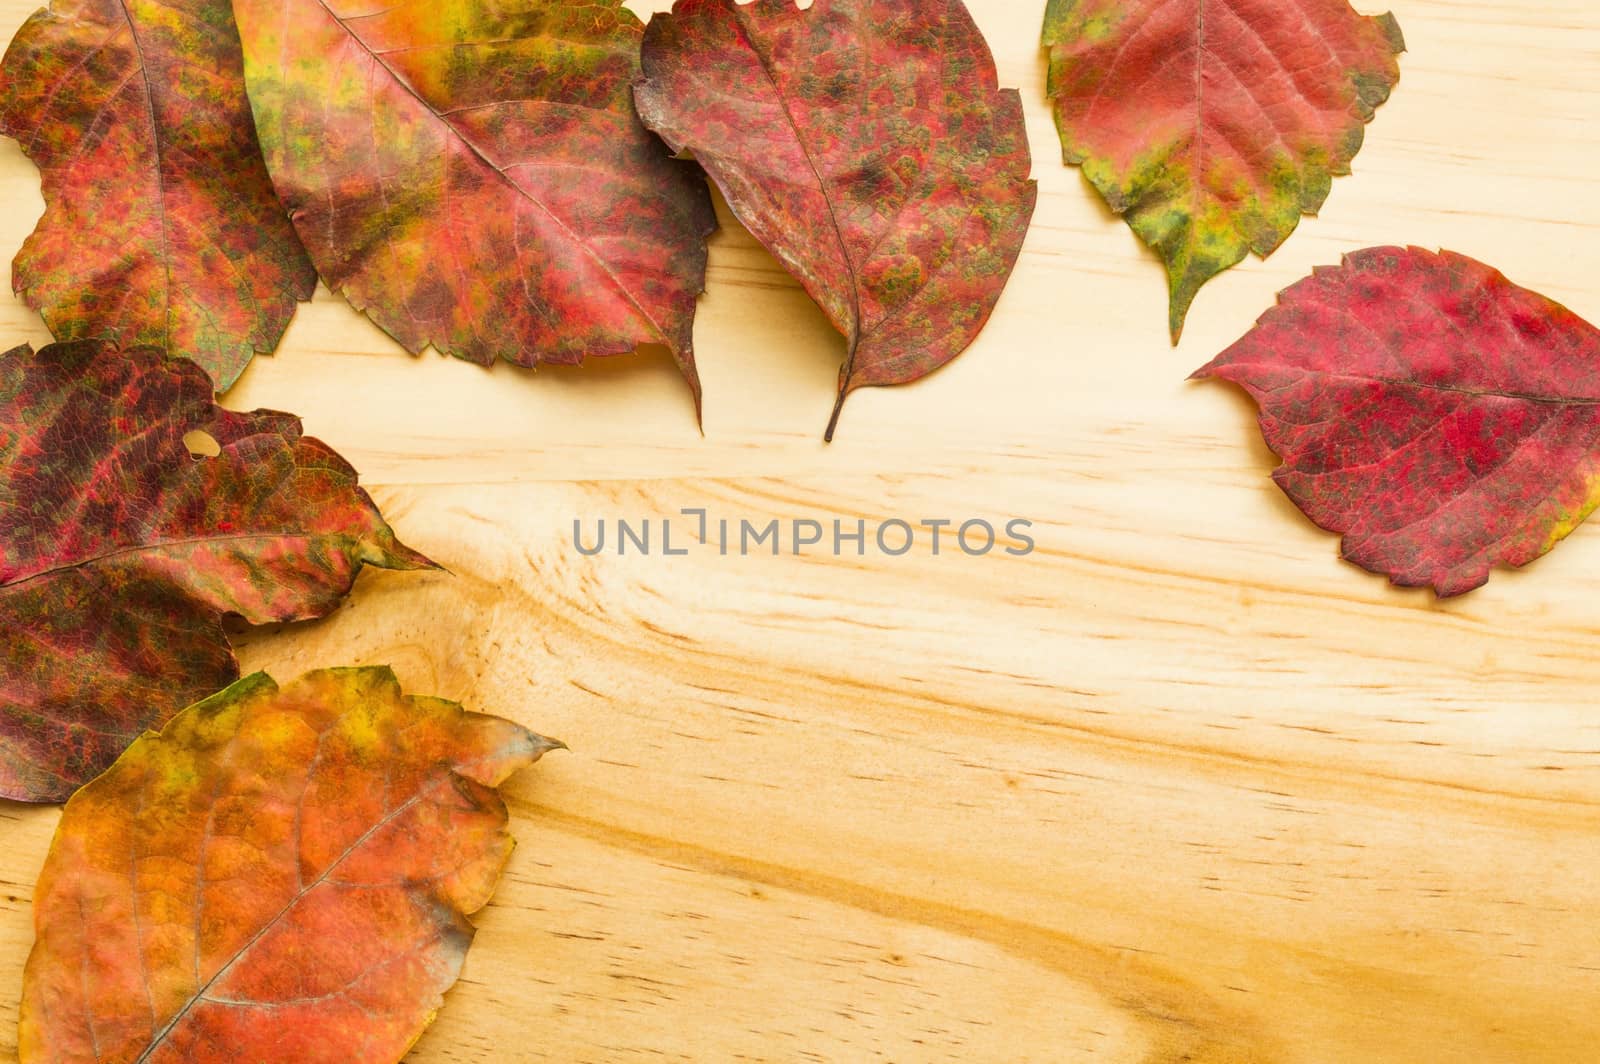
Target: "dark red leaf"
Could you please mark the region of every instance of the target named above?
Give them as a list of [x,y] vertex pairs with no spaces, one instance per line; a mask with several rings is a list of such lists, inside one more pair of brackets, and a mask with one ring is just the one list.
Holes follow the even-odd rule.
[[1432,586],[1444,597],[1481,587],[1494,565],[1522,566],[1549,551],[1600,505],[1600,332],[1566,309],[1464,255],[1387,247],[1353,253],[1340,268],[1321,269],[1285,292],[1251,332],[1195,375],[1236,381],[1258,401],[1265,440],[1284,460],[1275,481],[1314,522],[1344,535],[1344,557],[1403,586]]
[[[221,625],[227,613],[256,624],[318,617],[334,610],[364,564],[399,569],[429,568],[427,559],[397,542],[348,464],[322,442],[302,436],[298,418],[273,412],[233,413],[213,405],[211,381],[194,363],[166,359],[152,348],[117,350],[96,340],[0,354],[0,796],[31,801],[59,801],[110,763],[141,732],[237,678],[238,668]],[[220,450],[214,458],[194,458],[184,440],[193,432],[207,433]]]
[[971,344],[991,314],[1019,253],[1037,197],[1019,97],[1014,90],[1000,90],[990,49],[960,0],[818,0],[804,11],[791,0],[679,0],[670,15],[655,15],[645,33],[642,79],[634,91],[640,114],[674,149],[691,151],[720,187],[734,213],[803,285],[849,342],[830,437],[844,399],[855,388],[913,382],[952,360]]
[[41,169],[47,211],[15,261],[14,285],[60,340],[113,336],[124,346],[150,345],[193,358],[211,375],[219,391],[231,386],[256,352],[275,349],[299,301],[310,297],[316,278],[265,172],[245,96],[239,42],[227,0],[58,0],[22,25],[0,65],[0,131],[15,138]]
[[628,94],[637,70],[641,22],[617,0],[398,0],[236,0],[249,93],[270,172],[323,279],[414,354],[427,346],[486,366],[499,358],[521,365],[572,363],[654,342],[670,348],[699,401],[691,333],[696,300],[704,287],[707,237],[716,227],[708,190],[694,167],[675,161],[639,123]]

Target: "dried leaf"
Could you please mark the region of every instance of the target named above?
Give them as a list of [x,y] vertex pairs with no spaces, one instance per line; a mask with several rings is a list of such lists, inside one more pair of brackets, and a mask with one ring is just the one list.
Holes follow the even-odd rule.
[[[427,559],[398,543],[347,463],[320,441],[302,436],[298,418],[273,412],[233,413],[213,405],[211,383],[193,363],[167,360],[153,348],[118,350],[100,341],[81,341],[0,354],[0,796],[29,801],[60,801],[111,762],[142,731],[239,676],[222,624],[224,614],[237,614],[254,624],[319,617],[334,610],[364,564],[400,569],[429,568]],[[208,460],[192,457],[184,436],[208,433],[221,452]]]
[[472,362],[573,363],[655,342],[670,348],[700,402],[691,323],[706,268],[706,238],[716,226],[707,188],[694,168],[672,159],[636,119],[628,92],[637,68],[641,23],[617,0],[506,0],[405,0],[392,4],[350,0],[236,0],[250,98],[271,174],[323,278],[414,354],[429,346]]
[[1321,269],[1285,292],[1251,332],[1195,375],[1235,381],[1258,401],[1265,440],[1284,460],[1274,479],[1318,526],[1344,534],[1343,557],[1402,586],[1432,586],[1444,597],[1481,587],[1494,565],[1521,566],[1547,553],[1600,505],[1600,332],[1562,306],[1509,282],[1500,273],[1463,255],[1391,247],[1370,249],[1348,256],[1340,268]]
[[219,391],[231,387],[255,353],[274,350],[299,302],[309,298],[317,280],[264,168],[245,96],[239,43],[228,0],[58,0],[22,25],[0,65],[0,131],[17,139],[42,172],[46,212],[15,261],[14,285],[60,340],[112,336],[125,346],[150,345],[193,358],[211,375]]
[[671,14],[652,17],[643,46],[644,77],[634,89],[640,116],[676,150],[691,151],[724,193],[733,212],[800,282],[849,342],[829,439],[846,396],[856,388],[914,382],[952,360],[971,344],[991,314],[1019,254],[1037,197],[1020,101],[1015,90],[1001,90],[988,46],[960,0],[909,5],[902,0],[817,0],[805,11],[790,0],[678,0]]
[[1176,344],[1193,298],[1205,282],[1244,259],[1249,250],[1268,256],[1295,230],[1302,214],[1315,214],[1326,200],[1334,175],[1346,175],[1364,139],[1364,127],[1398,82],[1402,34],[1393,16],[1359,16],[1345,0],[1049,0],[1042,39],[1050,51],[1049,87],[1066,162],[1082,165],[1084,174],[1106,201],[1165,262],[1169,275],[1171,335]]
[[397,1061],[424,1030],[457,977],[475,930],[466,917],[486,905],[512,848],[505,807],[494,787],[556,745],[506,720],[474,714],[444,700],[404,696],[387,667],[315,672],[282,689],[261,673],[183,711],[158,734],[142,738],[67,804],[33,900],[37,941],[27,962],[19,1030],[23,1064],[205,1064],[246,1059],[254,1064],[340,1064]]

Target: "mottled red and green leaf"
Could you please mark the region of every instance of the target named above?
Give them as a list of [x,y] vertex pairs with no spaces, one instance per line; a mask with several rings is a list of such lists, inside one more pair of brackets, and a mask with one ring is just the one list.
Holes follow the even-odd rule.
[[1319,527],[1344,534],[1344,557],[1403,586],[1431,586],[1446,597],[1482,586],[1494,565],[1521,566],[1547,553],[1600,505],[1600,331],[1557,303],[1515,285],[1491,268],[1459,254],[1389,247],[1364,250],[1290,287],[1251,332],[1195,375],[1235,381],[1256,398],[1264,439],[1284,461],[1274,480]]
[[1169,273],[1171,334],[1176,344],[1194,296],[1205,283],[1253,252],[1266,257],[1294,232],[1302,214],[1316,214],[1330,193],[1332,176],[1348,174],[1369,122],[1398,81],[1403,38],[1393,16],[1360,16],[1343,0],[1049,0],[1042,39],[1050,54],[1049,87],[1066,162],[1080,166],[1104,199],[1163,260]]
[[[101,341],[80,341],[0,354],[0,797],[58,802],[106,767],[138,734],[237,678],[239,670],[222,626],[226,614],[257,624],[320,617],[336,608],[364,564],[412,570],[432,564],[398,542],[346,462],[319,440],[302,436],[298,418],[273,412],[232,413],[213,404],[211,382],[199,367],[146,348],[119,350]],[[206,432],[221,448],[215,458],[195,459],[184,440],[192,432]]]
[[631,351],[640,344],[666,344],[699,398],[691,337],[695,303],[704,286],[707,236],[716,228],[708,190],[693,166],[674,160],[638,122],[628,93],[637,69],[642,23],[617,0],[399,0],[235,0],[250,98],[271,175],[323,279],[415,354],[427,346],[477,363],[558,364]]
[[507,720],[465,712],[453,702],[405,696],[388,668],[317,671],[281,689],[264,673],[252,676],[178,714],[159,734],[143,737],[67,804],[34,896],[35,944],[26,966],[19,1032],[22,1064],[216,1064],[235,1061],[323,1064],[398,1061],[421,1034],[457,977],[475,930],[467,917],[487,904],[512,847],[505,806],[494,787],[556,745]]
[[736,216],[797,278],[849,342],[837,402],[857,388],[914,382],[952,360],[971,344],[985,325],[1015,264],[1037,199],[1020,100],[1015,90],[1000,90],[990,50],[961,0],[908,5],[902,0],[817,0],[804,11],[791,0],[678,0],[671,14],[652,17],[643,47],[644,76],[634,91],[641,117],[674,148],[691,152],[719,186]]
[[124,346],[152,345],[195,360],[211,375],[218,391],[231,386],[255,354],[275,349],[299,301],[310,298],[316,278],[264,169],[245,94],[239,42],[227,0],[57,0],[21,26],[0,65],[0,132],[17,139],[41,170],[47,210],[15,260],[14,285],[60,340],[111,337]]

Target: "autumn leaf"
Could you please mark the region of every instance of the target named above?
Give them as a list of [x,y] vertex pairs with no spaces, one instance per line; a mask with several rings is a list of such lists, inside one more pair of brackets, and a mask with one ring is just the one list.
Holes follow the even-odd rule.
[[41,170],[47,210],[15,261],[14,285],[60,340],[110,336],[126,346],[151,345],[195,359],[224,391],[235,382],[255,353],[274,350],[300,301],[310,298],[316,278],[264,170],[245,94],[239,43],[227,0],[59,0],[24,23],[0,64],[0,132],[17,139]]
[[643,77],[634,90],[640,116],[677,151],[690,151],[719,186],[737,218],[793,273],[848,342],[829,439],[845,398],[858,387],[912,383],[952,360],[971,344],[990,316],[1019,254],[1037,198],[1020,102],[1015,90],[1000,90],[990,49],[960,0],[909,5],[902,0],[818,0],[804,11],[791,0],[678,0],[671,13],[653,17],[643,40]]
[[486,366],[499,357],[520,365],[579,363],[586,357],[629,352],[642,343],[667,345],[699,400],[700,388],[693,355],[692,320],[706,270],[706,238],[716,227],[706,183],[693,167],[674,160],[638,122],[629,97],[643,26],[618,0],[506,0],[410,0],[378,4],[357,0],[236,0],[249,93],[270,172],[323,279],[414,354],[427,346]]
[[1194,296],[1207,281],[1242,260],[1249,251],[1268,256],[1295,230],[1302,214],[1316,214],[1330,193],[1332,176],[1348,174],[1369,122],[1398,81],[1402,34],[1393,16],[1360,16],[1343,0],[1048,0],[1042,41],[1050,52],[1049,86],[1066,163],[1082,165],[1084,175],[1108,203],[1165,262],[1169,276],[1171,335],[1176,344]]
[[[222,626],[224,615],[235,614],[255,624],[319,617],[335,609],[365,563],[398,570],[431,567],[427,559],[397,542],[349,465],[322,442],[302,436],[298,418],[273,412],[233,413],[213,405],[211,383],[198,367],[145,347],[120,351],[101,341],[80,341],[0,354],[0,796],[27,801],[59,801],[107,766],[140,732],[237,678],[238,668]],[[213,458],[195,459],[184,438],[204,432],[221,451]]]
[[507,720],[465,712],[452,701],[405,696],[389,668],[316,671],[281,689],[265,673],[252,676],[178,714],[162,731],[137,740],[108,771],[73,796],[65,809],[33,899],[36,942],[26,965],[19,1034],[23,1064],[207,1064],[244,1059],[256,1064],[375,1064],[399,1060],[430,1022],[457,977],[475,931],[467,917],[487,904],[513,845],[497,785],[557,745]]
[[1289,288],[1251,332],[1195,375],[1235,381],[1257,400],[1265,441],[1284,460],[1274,479],[1318,526],[1344,534],[1343,557],[1402,586],[1433,586],[1441,596],[1459,595],[1485,584],[1494,565],[1521,566],[1547,553],[1600,505],[1600,332],[1564,307],[1511,283],[1495,270],[1460,254],[1388,247],[1361,251]]

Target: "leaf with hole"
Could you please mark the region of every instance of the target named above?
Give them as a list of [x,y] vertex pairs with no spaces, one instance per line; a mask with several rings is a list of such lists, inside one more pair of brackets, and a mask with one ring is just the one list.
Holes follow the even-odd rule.
[[250,99],[271,175],[322,278],[414,354],[427,346],[476,363],[567,364],[659,343],[670,349],[699,402],[700,386],[693,355],[692,324],[715,220],[705,182],[692,166],[673,160],[637,120],[628,91],[637,68],[641,23],[619,1],[490,0],[235,0]]
[[1363,250],[1291,287],[1247,335],[1195,375],[1237,382],[1256,400],[1266,442],[1284,461],[1274,480],[1317,525],[1343,535],[1343,557],[1402,586],[1433,586],[1442,597],[1461,594],[1485,584],[1494,565],[1521,566],[1549,552],[1600,504],[1600,332],[1561,305],[1511,283],[1498,272],[1461,254],[1389,247]]
[[1193,300],[1202,285],[1253,252],[1268,256],[1295,230],[1302,214],[1316,214],[1330,193],[1332,176],[1348,174],[1369,122],[1398,81],[1403,38],[1393,16],[1359,16],[1345,0],[1049,0],[1042,39],[1050,54],[1048,86],[1066,162],[1077,165],[1105,200],[1164,261],[1169,275],[1171,336],[1176,344]]
[[829,439],[846,396],[860,387],[910,383],[947,364],[972,344],[998,301],[1020,251],[1037,198],[1020,101],[1015,90],[1000,90],[989,46],[960,0],[908,5],[902,0],[817,0],[806,10],[789,0],[678,0],[670,14],[655,15],[645,33],[642,79],[634,90],[640,116],[676,150],[692,152],[723,192],[733,212],[800,282],[848,342]]
[[[302,435],[298,418],[273,412],[233,413],[213,404],[211,382],[199,367],[146,348],[119,350],[101,341],[80,341],[0,354],[0,796],[27,801],[59,801],[107,766],[141,732],[237,678],[239,670],[222,625],[226,614],[257,624],[320,617],[336,608],[364,564],[396,569],[428,568],[432,563],[398,542],[348,464],[322,442]],[[203,460],[192,455],[184,437],[207,433],[219,453]]]
[[34,896],[35,944],[26,965],[19,1031],[22,1064],[208,1064],[246,1060],[263,1064],[380,1064],[399,1060],[430,1022],[459,973],[475,930],[467,918],[487,903],[513,846],[497,785],[556,745],[507,720],[465,712],[453,702],[405,695],[386,667],[319,671],[281,688],[261,673],[181,712],[157,735],[143,737],[67,804]]
[[14,285],[60,340],[110,336],[125,346],[152,345],[199,362],[222,391],[231,386],[254,355],[275,349],[299,301],[309,299],[317,278],[268,179],[246,101],[239,42],[227,0],[58,0],[22,25],[0,64],[0,132],[16,138],[41,170],[47,210],[15,261]]

